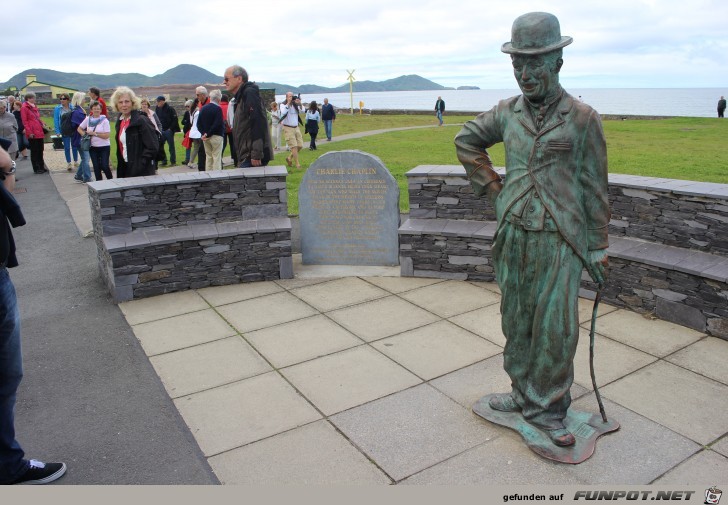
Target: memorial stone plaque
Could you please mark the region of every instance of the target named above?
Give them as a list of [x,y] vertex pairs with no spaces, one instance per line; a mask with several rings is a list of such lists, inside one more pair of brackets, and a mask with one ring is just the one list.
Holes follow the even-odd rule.
[[299,190],[299,207],[301,231],[302,258],[303,264],[362,265],[380,265],[391,266],[398,265],[399,189],[394,178],[378,157],[359,151],[340,151],[326,153],[315,161],[306,172]]

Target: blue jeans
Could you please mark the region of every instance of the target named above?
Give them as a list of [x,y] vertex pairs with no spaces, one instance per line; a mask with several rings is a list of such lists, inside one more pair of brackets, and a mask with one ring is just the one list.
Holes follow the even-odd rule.
[[28,463],[24,458],[24,452],[15,438],[14,417],[17,390],[23,377],[20,332],[20,316],[18,308],[15,289],[9,275],[7,268],[0,268],[0,484],[7,483],[13,480],[23,473],[28,467]]
[[326,136],[328,140],[331,140],[332,136],[332,128],[333,120],[323,120]]
[[[162,135],[164,140],[163,145],[161,149],[163,154],[164,148],[164,144],[169,144],[169,160],[172,165],[176,164],[176,154],[174,140],[174,133],[170,130],[163,130]],[[166,160],[166,154],[165,157]]]
[[78,150],[81,156],[81,161],[78,168],[75,178],[78,180],[83,180],[83,182],[91,182],[90,161],[90,153],[87,151],[82,151]]
[[437,117],[439,121],[439,124],[442,125],[443,123],[443,117],[442,112],[438,110],[436,113]]
[[71,163],[71,150],[73,155],[73,160],[75,163],[78,159],[78,151],[77,147],[72,145],[72,137],[68,136],[63,136],[62,138],[64,149],[65,156],[67,163]]

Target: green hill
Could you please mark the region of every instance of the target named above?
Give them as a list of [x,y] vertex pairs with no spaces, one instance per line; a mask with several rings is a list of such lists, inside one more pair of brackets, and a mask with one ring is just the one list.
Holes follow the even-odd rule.
[[186,84],[215,83],[222,82],[222,78],[198,66],[182,64],[161,74],[150,77],[139,73],[120,73],[108,75],[69,73],[46,69],[29,69],[17,74],[4,84],[0,84],[0,88],[5,89],[10,86],[23,87],[26,83],[26,75],[31,74],[36,75],[36,81],[83,90],[91,86],[102,88],[113,88],[120,85],[124,85],[132,87],[149,86],[156,86],[168,84]]
[[[19,73],[6,82],[0,84],[0,89],[5,89],[12,85],[21,88],[26,84],[26,75],[31,74],[36,75],[36,81],[83,90],[91,86],[107,89],[122,85],[133,87],[170,85],[171,84],[194,84],[221,83],[223,78],[195,65],[183,64],[151,77],[137,73],[120,73],[109,75],[69,73],[46,69],[29,69]],[[354,82],[355,89],[360,92],[388,91],[437,90],[450,89],[417,75],[406,75],[378,82],[368,80]],[[296,86],[273,82],[256,82],[262,88],[274,88],[280,93],[291,91],[298,93],[333,93],[349,91],[349,84],[345,83],[337,87],[327,87],[310,84]]]

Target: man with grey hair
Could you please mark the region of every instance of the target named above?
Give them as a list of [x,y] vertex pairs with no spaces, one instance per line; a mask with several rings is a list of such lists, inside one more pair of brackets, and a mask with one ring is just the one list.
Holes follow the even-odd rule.
[[223,136],[225,132],[222,109],[219,103],[222,95],[219,89],[215,89],[210,92],[210,102],[203,106],[199,113],[199,117],[197,121],[197,127],[201,135],[206,157],[206,170],[222,170],[222,152]]
[[228,112],[228,119],[233,127],[233,135],[239,168],[266,166],[273,157],[273,152],[271,143],[266,111],[261,98],[257,84],[248,81],[248,72],[239,65],[234,65],[225,70],[224,81],[227,90],[235,97]]

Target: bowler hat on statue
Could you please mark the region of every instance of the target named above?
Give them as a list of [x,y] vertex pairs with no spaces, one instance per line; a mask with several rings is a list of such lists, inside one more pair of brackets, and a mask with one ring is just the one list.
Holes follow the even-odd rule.
[[552,14],[541,12],[533,12],[519,16],[513,23],[511,41],[503,44],[501,49],[503,53],[529,55],[544,54],[564,47],[573,41],[572,37],[566,36],[561,36],[559,20]]

